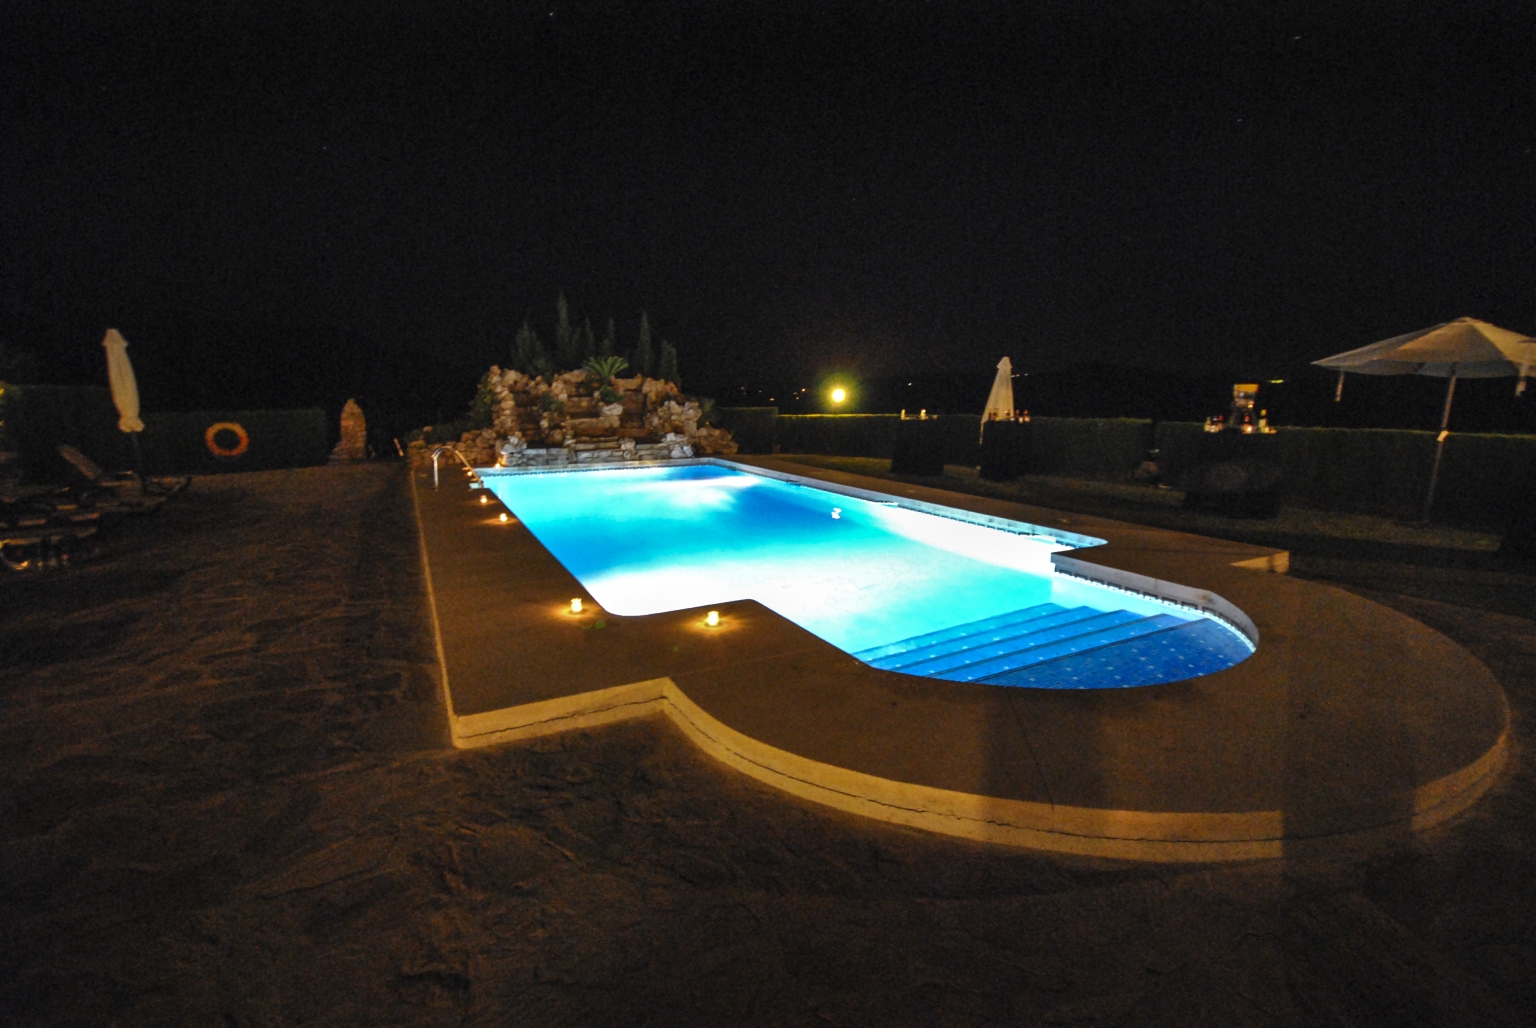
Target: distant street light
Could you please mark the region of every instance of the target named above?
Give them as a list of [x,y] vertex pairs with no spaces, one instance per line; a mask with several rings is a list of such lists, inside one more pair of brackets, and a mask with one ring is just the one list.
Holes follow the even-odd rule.
[[830,392],[830,397],[833,403],[840,404],[844,402],[847,397],[847,393],[845,389],[841,387],[836,387]]

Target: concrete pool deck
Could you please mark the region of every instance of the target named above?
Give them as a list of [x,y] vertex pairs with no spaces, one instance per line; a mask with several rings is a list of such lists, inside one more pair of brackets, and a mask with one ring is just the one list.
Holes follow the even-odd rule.
[[1150,860],[1225,860],[1276,856],[1309,840],[1426,828],[1462,811],[1487,789],[1506,757],[1509,717],[1504,695],[1486,667],[1448,639],[1403,615],[1341,590],[1268,572],[1284,568],[1284,555],[1273,550],[755,458],[737,461],[764,470],[1101,537],[1108,545],[1073,552],[1057,562],[1072,573],[1155,592],[1170,582],[1225,600],[1248,617],[1260,637],[1257,653],[1243,664],[1203,678],[1140,689],[1058,692],[945,682],[872,669],[752,601],[719,605],[725,624],[708,630],[698,609],[625,619],[594,609],[573,617],[567,603],[586,592],[516,519],[500,523],[501,505],[450,472],[434,491],[430,471],[415,473],[413,486],[455,744],[478,746],[659,713],[668,715],[705,751],[747,774],[799,796],[855,813],[975,839],[1084,854]]

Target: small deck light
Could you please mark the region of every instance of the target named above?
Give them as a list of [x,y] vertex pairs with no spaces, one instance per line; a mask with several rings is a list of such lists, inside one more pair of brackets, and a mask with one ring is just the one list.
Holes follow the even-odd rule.
[[583,599],[579,598],[572,598],[570,602],[570,612],[573,614],[580,614],[583,609]]
[[482,493],[479,502],[483,505],[488,503],[488,496]]
[[720,616],[718,610],[710,610],[706,616],[706,624],[710,627],[718,627],[720,620]]
[[507,523],[509,519],[508,514],[504,512],[499,515],[499,521],[502,523]]

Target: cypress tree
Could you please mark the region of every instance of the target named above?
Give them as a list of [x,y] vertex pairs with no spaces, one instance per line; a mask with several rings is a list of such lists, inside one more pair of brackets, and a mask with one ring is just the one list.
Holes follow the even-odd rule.
[[663,340],[661,344],[658,371],[657,376],[663,380],[671,382],[681,388],[677,365],[677,352],[668,341]]
[[581,366],[580,341],[577,334],[571,326],[567,301],[561,291],[557,300],[557,320],[555,332],[555,355],[561,370],[570,370]]
[[517,334],[514,345],[513,367],[527,375],[549,375],[552,370],[552,364],[544,344],[530,324],[526,320]]
[[530,337],[534,332],[526,319],[517,332],[513,342],[510,361],[513,367],[520,372],[528,374],[530,365],[531,347]]
[[634,368],[638,373],[647,377],[654,377],[654,360],[650,330],[647,314],[643,311],[640,319],[639,338],[633,363]]
[[600,341],[596,355],[601,358],[615,356],[615,349],[616,329],[614,320],[609,318],[606,325],[605,334]]
[[589,318],[584,318],[579,341],[579,352],[582,366],[596,355],[596,345]]

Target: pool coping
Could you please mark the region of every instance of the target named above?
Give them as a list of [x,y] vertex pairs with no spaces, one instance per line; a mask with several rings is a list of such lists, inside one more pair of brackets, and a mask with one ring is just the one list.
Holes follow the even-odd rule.
[[932,504],[1107,542],[1054,557],[1061,570],[1107,584],[1203,607],[1252,633],[1260,649],[1244,663],[1204,678],[1134,689],[1069,693],[945,682],[871,669],[752,601],[721,605],[725,630],[704,628],[701,609],[622,619],[596,611],[570,616],[567,599],[588,594],[515,518],[502,525],[458,478],[435,492],[421,470],[411,480],[454,745],[484,746],[660,713],[713,757],[779,789],[834,808],[966,838],[1082,854],[1164,861],[1248,859],[1275,856],[1299,841],[1435,825],[1475,802],[1506,760],[1509,725],[1507,702],[1490,672],[1464,650],[1417,622],[1339,589],[1286,577],[1284,552],[753,457],[719,462],[852,495],[875,493],[912,506]]

